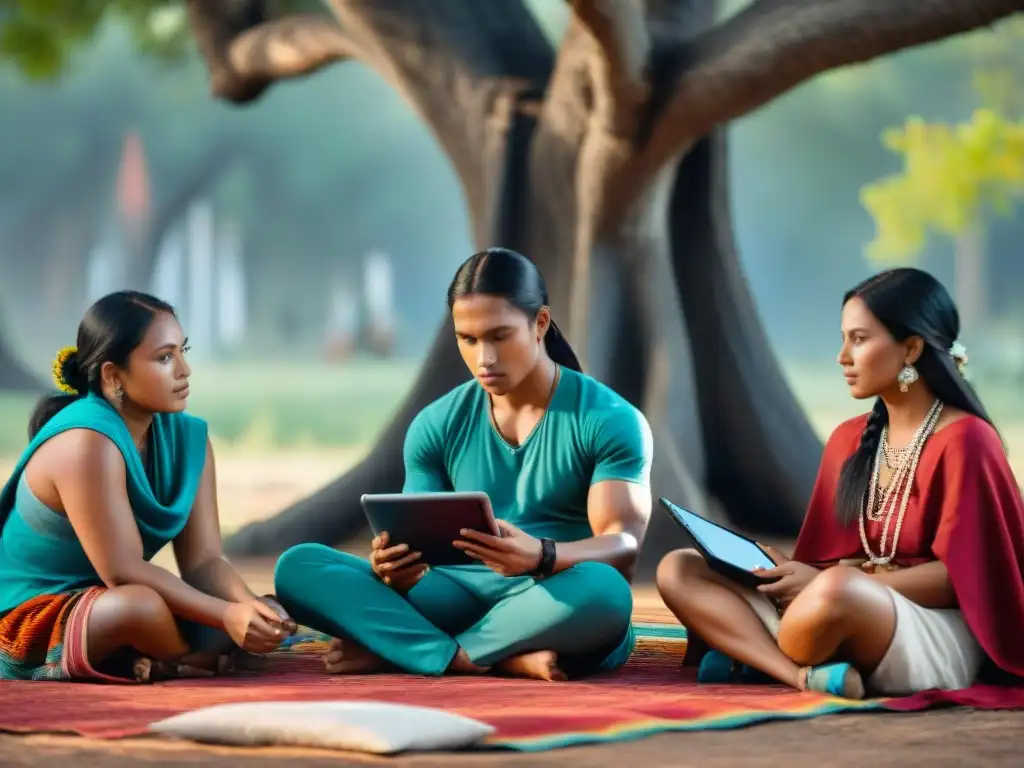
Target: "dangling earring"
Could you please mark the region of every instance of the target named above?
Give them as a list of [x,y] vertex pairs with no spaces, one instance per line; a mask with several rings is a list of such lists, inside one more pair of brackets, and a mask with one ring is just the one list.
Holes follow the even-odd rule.
[[116,384],[114,390],[114,396],[117,402],[119,408],[122,404],[124,392],[120,384]]
[[897,377],[900,391],[904,393],[908,392],[910,385],[917,381],[919,377],[918,373],[913,365],[907,364],[901,370]]

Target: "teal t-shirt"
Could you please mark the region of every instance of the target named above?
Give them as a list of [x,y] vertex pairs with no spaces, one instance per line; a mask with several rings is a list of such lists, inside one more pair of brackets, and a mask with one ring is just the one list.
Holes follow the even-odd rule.
[[585,375],[564,367],[546,413],[519,447],[510,445],[493,426],[488,394],[473,380],[459,387],[427,406],[411,423],[404,443],[405,492],[470,491],[487,492],[497,518],[508,521],[533,536],[568,542],[594,536],[587,515],[587,496],[591,485],[608,480],[618,480],[649,486],[654,442],[644,415],[613,390]]

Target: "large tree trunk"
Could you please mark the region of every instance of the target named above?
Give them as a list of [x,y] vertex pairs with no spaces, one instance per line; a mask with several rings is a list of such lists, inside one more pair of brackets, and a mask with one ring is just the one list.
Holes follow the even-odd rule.
[[[593,373],[645,411],[655,432],[656,450],[651,482],[659,495],[705,510],[703,449],[689,347],[672,276],[666,215],[671,176],[665,182],[665,193],[651,198],[651,229],[626,226],[604,234],[595,248],[594,293],[598,297],[588,337],[589,358],[601,367]],[[413,388],[367,457],[350,472],[273,518],[244,527],[225,543],[231,555],[269,555],[306,540],[335,544],[359,534],[366,526],[359,499],[363,493],[400,492],[404,476],[402,449],[405,433],[413,417],[427,404],[470,377],[457,351],[450,319],[444,319]],[[486,165],[494,170],[486,203],[477,207],[476,238],[480,246],[499,244],[532,253],[542,273],[570,278],[563,254],[572,252],[573,210],[563,210],[556,216],[531,215],[533,202],[547,195],[572,200],[572,186],[557,186],[560,170],[551,155],[537,149],[543,145],[543,132],[538,132],[530,95],[512,91],[499,101],[490,129],[495,132]],[[673,524],[657,511],[637,573],[648,576],[663,553],[685,541]],[[570,294],[566,279],[552,281],[550,288],[556,297]],[[603,364],[617,357],[616,366]]]
[[[656,435],[653,491],[758,532],[793,535],[799,525],[822,449],[777,366],[740,268],[729,222],[723,133],[700,137],[820,72],[980,26],[1018,9],[1019,0],[922,0],[911,7],[878,0],[756,1],[724,23],[709,29],[714,4],[679,0],[574,0],[572,20],[553,66],[550,50],[522,3],[503,0],[500,13],[478,0],[402,0],[332,0],[338,25],[319,16],[264,20],[261,2],[189,0],[190,19],[217,94],[240,103],[254,99],[277,78],[302,75],[332,61],[356,57],[370,64],[402,93],[430,126],[463,183],[478,246],[505,245],[531,255],[548,281],[557,321],[568,329],[587,370],[645,411]],[[278,516],[244,529],[226,543],[232,554],[266,555],[303,541],[339,542],[364,528],[359,495],[401,489],[402,443],[409,422],[422,407],[468,377],[445,319],[412,390],[367,457],[354,470]],[[662,553],[682,539],[657,509],[638,570],[647,574]]]
[[[580,200],[577,176],[589,155],[599,155],[600,147],[584,147],[587,132],[573,128],[572,99],[552,113],[539,115],[538,92],[528,84],[512,83],[495,95],[487,118],[481,163],[486,175],[470,208],[478,246],[504,245],[531,255],[548,281],[553,307],[568,307],[575,279],[572,258],[582,233],[589,243],[590,268],[585,277],[590,308],[584,329],[566,323],[564,314],[555,314],[571,340],[577,332],[583,340],[581,357],[593,363],[586,369],[645,411],[655,433],[656,445],[652,482],[657,493],[706,511],[702,434],[687,331],[674,285],[667,213],[675,172],[670,168],[658,179],[655,190],[612,227],[600,229],[591,217],[593,201]],[[399,491],[403,483],[402,445],[410,420],[428,403],[470,377],[456,349],[450,319],[446,318],[426,358],[425,365],[407,398],[368,455],[355,469],[272,519],[244,527],[226,542],[227,552],[238,555],[269,555],[302,541],[340,542],[361,532],[366,524],[358,498],[364,493]],[[685,541],[657,510],[639,572],[648,574],[665,550]],[[569,81],[576,61],[560,63]]]
[[[502,243],[516,248],[517,223],[521,220],[527,155],[536,115],[530,107],[541,91],[550,64],[549,51],[535,22],[524,7],[497,20],[479,3],[448,3],[433,8],[421,25],[413,12],[404,19],[372,2],[344,4],[338,13],[355,29],[366,29],[378,51],[374,55],[386,60],[387,71],[427,120],[455,165],[464,186],[476,242],[481,247]],[[402,404],[369,453],[353,470],[271,519],[242,528],[224,543],[228,555],[269,555],[306,540],[335,544],[359,533],[366,525],[359,499],[362,494],[400,491],[404,480],[402,448],[409,422],[425,405],[470,378],[456,347],[450,318],[444,319],[426,356],[425,363]],[[460,83],[473,77],[467,61],[482,62],[494,70],[519,74],[471,94],[475,101],[465,107],[478,113],[470,140],[460,140],[461,120],[458,129],[451,124],[454,116],[442,89],[409,91],[410,85],[431,77],[448,84]],[[420,64],[427,48],[451,43],[447,58],[437,61],[433,71],[424,71]],[[483,34],[473,38],[448,39],[451,28],[482,29]],[[509,46],[510,30],[522,47]]]
[[815,478],[822,446],[785,380],[760,321],[735,248],[729,199],[726,128],[719,128],[696,144],[682,164],[673,195],[670,214],[676,286],[682,299],[698,365],[695,369],[700,411],[704,419],[704,442],[708,465],[707,488],[729,511],[730,520],[754,532],[790,536],[799,528]]

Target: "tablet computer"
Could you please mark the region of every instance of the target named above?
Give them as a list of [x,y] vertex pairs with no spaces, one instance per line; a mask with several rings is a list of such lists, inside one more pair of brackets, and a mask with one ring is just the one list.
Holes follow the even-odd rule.
[[660,502],[675,522],[687,531],[712,570],[739,584],[752,588],[778,580],[778,578],[763,578],[750,570],[758,566],[769,569],[777,565],[758,544],[750,539],[704,518],[661,497]]
[[480,563],[451,544],[462,537],[460,531],[466,528],[496,536],[500,534],[488,495],[481,492],[433,492],[429,493],[366,494],[360,498],[366,517],[375,536],[385,531],[389,533],[390,546],[405,544],[409,546],[409,552],[421,552],[420,562],[435,566],[473,564]]

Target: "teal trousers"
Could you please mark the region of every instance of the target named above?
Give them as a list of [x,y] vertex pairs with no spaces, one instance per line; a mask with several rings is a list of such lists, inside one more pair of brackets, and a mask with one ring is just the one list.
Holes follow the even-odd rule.
[[558,652],[560,667],[571,677],[614,669],[625,663],[633,649],[634,639],[631,625],[632,597],[628,581],[611,566],[591,562],[578,564],[540,582],[530,577],[505,577],[482,565],[432,567],[404,597],[376,577],[367,560],[317,544],[300,544],[283,553],[275,569],[275,589],[278,600],[298,623],[330,635],[353,640],[406,672],[427,675],[442,675],[461,646],[475,664],[487,667],[514,655],[541,649]]

